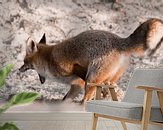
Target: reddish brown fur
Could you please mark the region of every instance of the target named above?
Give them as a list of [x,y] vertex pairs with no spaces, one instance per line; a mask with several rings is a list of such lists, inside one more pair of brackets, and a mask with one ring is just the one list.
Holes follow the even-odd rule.
[[[28,67],[35,68],[38,73],[41,79],[44,79],[44,77],[65,77],[74,76],[68,83],[72,85],[71,89],[66,95],[64,99],[67,97],[71,97],[76,90],[76,87],[83,88],[85,83],[85,93],[83,101],[86,101],[92,99],[95,90],[95,86],[87,86],[87,82],[100,84],[103,83],[112,84],[116,83],[119,78],[123,73],[128,62],[131,54],[138,55],[143,55],[145,51],[150,50],[151,43],[157,45],[159,43],[154,43],[152,39],[152,43],[147,40],[151,38],[155,34],[151,32],[155,27],[157,22],[160,24],[158,28],[161,28],[162,24],[159,20],[155,19],[155,20],[152,19],[145,22],[138,27],[129,37],[125,38],[121,38],[114,34],[104,31],[96,30],[92,30],[84,32],[57,45],[51,46],[46,45],[42,42],[32,49],[27,46],[27,50],[31,50],[30,51],[29,55],[26,55],[25,60],[29,60],[32,65],[28,65]],[[160,41],[161,34],[159,38],[155,36]],[[152,49],[157,49],[155,46]],[[32,43],[29,47],[33,46]],[[156,29],[156,30],[158,33],[158,29]]]

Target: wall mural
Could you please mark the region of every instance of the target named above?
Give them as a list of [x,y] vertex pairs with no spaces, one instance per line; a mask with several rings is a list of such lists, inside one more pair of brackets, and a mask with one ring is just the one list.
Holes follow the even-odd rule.
[[[16,1],[5,1],[1,2],[0,10],[0,29],[1,33],[0,38],[0,68],[1,68],[8,64],[13,64],[13,67],[9,75],[6,79],[5,87],[0,90],[0,97],[3,97],[3,101],[8,101],[15,95],[20,92],[36,92],[41,95],[36,100],[34,105],[39,107],[41,111],[41,104],[47,105],[51,105],[51,110],[66,111],[84,111],[84,106],[85,102],[94,98],[95,85],[99,84],[116,86],[115,91],[118,101],[123,98],[127,85],[129,79],[134,69],[138,67],[145,68],[163,68],[163,56],[161,43],[163,40],[162,36],[163,24],[161,20],[163,20],[161,5],[154,1],[152,2],[134,1],[130,2],[124,1],[113,3],[109,1],[97,1],[91,0],[88,2],[72,0],[52,1],[41,0],[38,4],[38,1],[18,0]],[[99,98],[106,100],[111,100],[111,95],[109,91],[103,88]]]

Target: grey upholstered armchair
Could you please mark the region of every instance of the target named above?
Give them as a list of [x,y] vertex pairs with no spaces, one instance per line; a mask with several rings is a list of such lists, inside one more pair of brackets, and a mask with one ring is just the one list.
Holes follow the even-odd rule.
[[121,121],[124,130],[128,130],[127,129],[125,122],[139,124],[141,124],[141,130],[147,130],[148,124],[158,125],[162,126],[162,130],[163,128],[163,69],[136,69],[131,78],[129,82],[127,91],[126,92],[124,99],[120,102],[116,101],[112,101],[96,100],[88,101],[86,105],[86,110],[90,112],[93,112],[93,119],[92,130],[95,130],[98,118],[99,117],[109,118],[115,120]]

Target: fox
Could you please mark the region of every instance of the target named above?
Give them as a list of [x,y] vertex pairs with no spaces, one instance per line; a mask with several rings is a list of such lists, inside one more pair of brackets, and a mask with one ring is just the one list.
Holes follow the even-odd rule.
[[94,95],[96,87],[89,85],[89,83],[102,84],[116,84],[119,79],[124,72],[129,63],[130,59],[132,55],[139,57],[148,56],[152,56],[160,47],[163,40],[163,21],[160,19],[152,18],[147,20],[138,26],[133,33],[127,37],[123,38],[117,35],[107,31],[101,30],[89,30],[81,33],[73,37],[67,39],[58,44],[54,45],[50,45],[46,44],[46,38],[45,33],[42,37],[40,41],[36,43],[29,37],[26,42],[26,55],[24,59],[24,64],[19,68],[20,72],[24,72],[29,69],[33,69],[37,71],[40,81],[43,84],[47,78],[55,78],[62,79],[67,78],[67,83],[71,85],[70,89],[64,97],[63,100],[67,99],[67,98],[72,96],[77,90],[78,87],[84,90],[84,96],[80,103],[84,103],[87,101],[92,99]]

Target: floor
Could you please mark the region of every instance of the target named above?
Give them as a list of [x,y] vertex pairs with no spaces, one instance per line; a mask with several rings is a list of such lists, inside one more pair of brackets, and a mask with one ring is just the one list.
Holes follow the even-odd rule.
[[[32,104],[23,106],[17,106],[10,109],[5,113],[3,113],[0,117],[0,123],[9,122],[13,122],[17,125],[20,130],[91,130],[91,126],[92,114],[85,111],[82,106],[65,103],[66,104],[57,104],[37,103],[37,102]],[[97,130],[123,130],[122,126],[121,126],[120,122],[119,122],[112,120],[108,120],[103,118],[99,118],[98,124],[97,126]],[[127,124],[128,130],[140,130],[140,129],[139,125],[135,125]],[[155,128],[151,128],[150,130],[156,130]],[[160,129],[156,129],[159,130],[163,130],[161,127]]]
[[[76,121],[78,120],[72,121],[66,121],[68,120],[64,121],[65,120],[61,121],[27,121],[29,122],[25,121],[21,121],[15,122],[19,128],[21,130],[91,130],[91,121]],[[103,120],[98,122],[97,130],[123,130],[121,124],[118,122],[117,122],[110,120]],[[131,127],[127,130],[138,130],[141,128],[136,129],[132,127]]]

